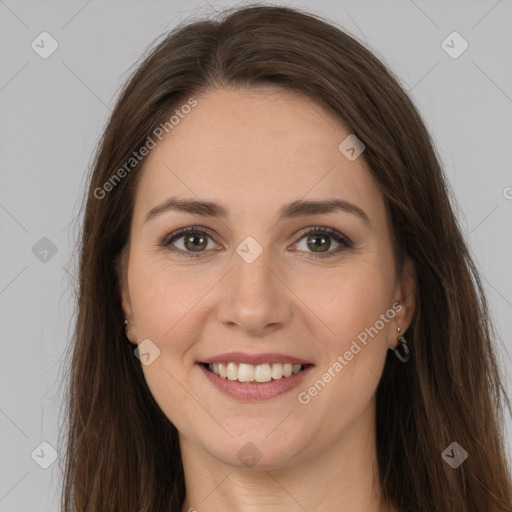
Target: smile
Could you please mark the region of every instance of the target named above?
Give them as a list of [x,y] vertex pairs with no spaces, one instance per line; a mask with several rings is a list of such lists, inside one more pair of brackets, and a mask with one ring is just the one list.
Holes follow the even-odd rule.
[[229,362],[225,364],[221,363],[197,363],[197,367],[214,387],[225,395],[235,400],[252,402],[268,400],[279,396],[297,387],[314,367],[311,363],[303,365],[287,363],[265,363],[254,366],[254,365],[242,363],[238,364]]
[[288,363],[267,363],[256,365],[242,363],[238,364],[233,361],[228,363],[208,363],[208,369],[222,378],[242,382],[258,382],[262,383],[289,377],[296,374],[303,369],[305,365]]

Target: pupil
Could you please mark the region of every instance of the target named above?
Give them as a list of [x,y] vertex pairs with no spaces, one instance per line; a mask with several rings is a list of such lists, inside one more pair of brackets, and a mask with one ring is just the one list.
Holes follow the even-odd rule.
[[[329,249],[330,245],[330,240],[326,237],[322,235],[311,235],[308,239],[308,246],[313,250],[317,252],[319,252],[315,250],[324,246],[325,249]],[[311,239],[321,240],[321,242],[319,243],[311,243]]]

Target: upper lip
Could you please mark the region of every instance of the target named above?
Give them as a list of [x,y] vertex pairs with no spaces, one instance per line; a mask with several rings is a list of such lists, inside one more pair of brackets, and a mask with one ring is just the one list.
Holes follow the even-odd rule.
[[267,363],[288,363],[305,365],[312,363],[303,359],[281,353],[270,353],[252,354],[241,352],[227,352],[218,355],[206,358],[199,362],[206,363],[226,363],[233,362],[238,364],[243,363],[254,365],[257,365]]

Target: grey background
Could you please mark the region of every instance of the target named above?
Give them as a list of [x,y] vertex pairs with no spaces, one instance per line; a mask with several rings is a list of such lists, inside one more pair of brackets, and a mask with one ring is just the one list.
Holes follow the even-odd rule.
[[[52,450],[39,444],[46,442],[58,450],[63,356],[69,342],[73,319],[72,251],[77,239],[77,216],[85,185],[85,175],[113,101],[129,70],[154,39],[184,19],[213,12],[207,3],[183,1],[46,1],[0,0],[0,39],[2,51],[0,64],[0,142],[1,146],[0,217],[1,234],[0,299],[2,336],[0,366],[0,512],[58,511],[60,480],[58,461],[45,470],[34,461],[47,462]],[[391,1],[313,0],[289,3],[330,18],[364,43],[396,73],[420,110],[433,138],[458,201],[458,213],[483,279],[500,339],[499,354],[509,392],[511,388],[512,282],[511,262],[512,240],[512,144],[512,4],[511,0],[454,1],[396,0]],[[60,46],[51,56],[43,60],[30,46],[43,30],[49,32]],[[451,32],[458,31],[470,46],[457,60],[450,57],[440,45]],[[511,455],[511,419],[506,417],[507,456]],[[49,244],[41,238],[48,237],[57,252],[41,253]],[[213,5],[216,9],[237,4],[226,1]]]

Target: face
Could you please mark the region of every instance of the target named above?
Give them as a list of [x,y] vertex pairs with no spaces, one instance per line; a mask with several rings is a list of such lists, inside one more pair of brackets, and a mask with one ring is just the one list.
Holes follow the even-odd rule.
[[[402,277],[396,276],[390,225],[382,195],[369,172],[363,155],[350,161],[338,146],[351,132],[338,117],[321,104],[278,89],[264,88],[242,91],[216,90],[198,98],[196,105],[149,154],[136,192],[129,244],[125,254],[122,283],[122,305],[132,336],[149,364],[141,364],[149,388],[164,413],[178,429],[182,445],[213,460],[242,466],[245,455],[256,457],[261,468],[273,468],[311,460],[347,440],[349,431],[374,429],[375,394],[389,348],[397,346],[397,326],[405,332],[413,313],[412,292],[408,260]],[[162,208],[147,217],[149,211],[171,199],[216,203],[225,214],[210,208],[190,209]],[[257,383],[238,380],[279,376],[279,364],[267,367],[265,363],[303,362],[303,369],[293,376]],[[203,366],[221,354],[221,361],[244,363],[238,375],[233,364],[226,370],[237,382],[217,376]],[[321,202],[339,200],[343,207],[330,210],[299,207],[284,209],[293,202]],[[192,226],[186,234],[177,232]]]

